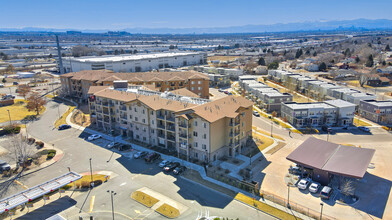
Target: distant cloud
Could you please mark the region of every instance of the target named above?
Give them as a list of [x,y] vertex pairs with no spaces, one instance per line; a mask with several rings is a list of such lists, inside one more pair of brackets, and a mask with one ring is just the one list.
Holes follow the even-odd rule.
[[166,24],[169,22],[167,21],[155,21],[150,23],[154,24]]

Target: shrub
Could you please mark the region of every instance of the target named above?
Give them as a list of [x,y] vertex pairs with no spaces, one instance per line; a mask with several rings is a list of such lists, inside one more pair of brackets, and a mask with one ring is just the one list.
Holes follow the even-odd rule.
[[21,129],[19,126],[11,125],[7,126],[6,126],[3,128],[6,134],[16,134],[20,133],[20,129]]
[[28,138],[27,141],[28,145],[29,143],[30,145],[35,143],[35,139],[33,138]]
[[44,143],[41,141],[37,141],[36,144],[37,147],[40,148],[44,147]]
[[48,153],[47,155],[47,159],[52,159],[55,155],[55,153]]
[[48,149],[50,150],[47,150],[47,154],[53,153],[56,154],[56,150],[52,149]]
[[91,186],[89,181],[82,181],[81,184],[81,188],[89,188]]
[[98,186],[102,184],[102,180],[94,180],[96,181],[92,181],[94,182],[94,186]]

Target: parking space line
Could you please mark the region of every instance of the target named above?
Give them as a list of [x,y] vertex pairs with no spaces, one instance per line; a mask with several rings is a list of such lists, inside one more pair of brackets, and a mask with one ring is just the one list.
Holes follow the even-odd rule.
[[95,198],[95,196],[92,196],[91,199],[89,211],[89,213],[91,213],[93,209]]
[[22,188],[26,189],[30,188],[28,187],[19,181],[18,180],[14,180],[15,183],[21,186],[22,186]]

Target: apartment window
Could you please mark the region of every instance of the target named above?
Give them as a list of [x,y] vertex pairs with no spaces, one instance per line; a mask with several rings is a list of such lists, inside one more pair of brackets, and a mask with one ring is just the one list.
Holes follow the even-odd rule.
[[154,113],[155,112],[151,111],[151,115],[154,115]]
[[198,84],[202,84],[202,81],[198,81]]
[[137,112],[136,106],[134,109],[134,112]]
[[145,123],[145,119],[142,119],[142,122]]
[[206,149],[206,145],[204,143],[202,146],[202,149]]
[[194,142],[194,147],[198,147],[198,143],[196,142]]
[[201,87],[198,87],[198,90],[201,90]]
[[203,94],[199,93],[197,94],[200,96]]
[[132,108],[133,107],[129,106],[129,110],[132,110]]
[[132,115],[129,115],[129,118],[132,119]]
[[194,155],[197,159],[198,157],[198,153],[196,151]]
[[154,120],[153,120],[151,122],[154,126]]
[[136,128],[134,129],[139,130],[139,127],[137,126],[134,127]]
[[208,127],[207,126],[207,124],[205,123],[203,123],[204,128]]
[[194,121],[194,126],[197,126],[197,121]]
[[195,81],[191,81],[191,84],[195,84]]
[[136,135],[136,139],[140,139],[139,135]]
[[244,122],[242,122],[242,127],[244,127]]
[[146,141],[146,137],[143,137],[143,141]]
[[146,128],[143,128],[143,132],[146,132]]
[[203,139],[206,139],[207,135],[206,137],[206,134],[203,134]]
[[151,130],[151,133],[154,134],[154,130]]
[[138,121],[138,117],[135,117],[135,121]]
[[196,131],[194,131],[193,134],[194,137],[197,137],[198,135]]
[[120,110],[116,109],[116,112],[119,113],[119,111]]
[[142,113],[145,114],[145,110],[143,109]]
[[196,89],[193,87],[191,87],[191,90],[194,91]]

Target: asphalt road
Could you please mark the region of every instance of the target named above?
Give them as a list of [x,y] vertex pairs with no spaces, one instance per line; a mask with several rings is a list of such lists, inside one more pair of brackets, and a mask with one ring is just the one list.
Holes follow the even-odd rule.
[[[143,187],[147,187],[188,207],[187,211],[181,215],[180,219],[195,219],[200,212],[208,210],[211,216],[218,216],[245,219],[274,219],[274,218],[240,203],[225,195],[197,183],[192,182],[180,176],[179,177],[163,173],[157,164],[147,164],[143,161],[119,155],[100,146],[108,142],[103,140],[97,140],[92,143],[83,139],[87,134],[75,129],[57,131],[52,124],[58,118],[57,103],[49,102],[46,111],[39,120],[31,123],[28,127],[29,135],[38,138],[63,150],[65,154],[61,160],[53,165],[35,173],[21,178],[20,182],[29,187],[36,185],[67,172],[69,167],[74,171],[81,173],[89,172],[89,158],[92,158],[92,164],[93,172],[100,171],[109,171],[113,173],[109,182],[97,187],[74,198],[64,198],[25,216],[24,219],[38,219],[59,213],[71,219],[77,219],[79,215],[88,216],[92,196],[96,196],[91,215],[103,219],[110,215],[111,207],[110,196],[107,190],[112,190],[117,193],[114,199],[115,210],[119,219],[166,219],[150,209],[136,202],[130,198],[132,192]],[[24,190],[20,187],[14,186],[7,191],[2,197]],[[60,104],[60,113],[66,112],[66,106]]]

